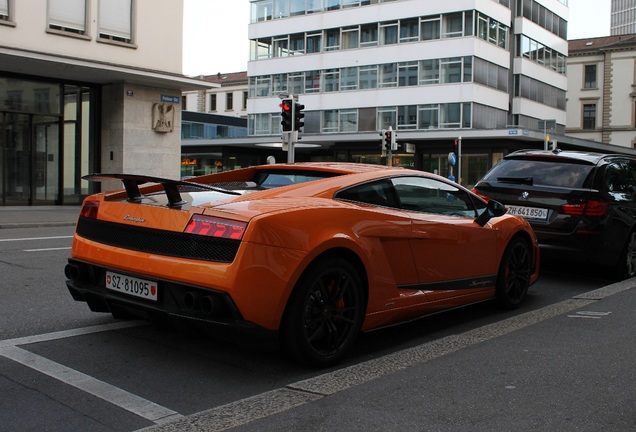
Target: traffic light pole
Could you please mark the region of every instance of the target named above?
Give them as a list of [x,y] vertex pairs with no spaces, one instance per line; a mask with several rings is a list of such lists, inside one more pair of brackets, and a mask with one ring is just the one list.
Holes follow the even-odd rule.
[[461,165],[462,157],[462,138],[460,135],[457,140],[458,142],[458,146],[457,163],[458,167],[457,176],[457,183],[461,185],[461,176],[462,172],[461,169],[462,163]]
[[283,132],[283,141],[287,148],[287,163],[295,163],[295,143],[298,138],[298,131],[291,131],[289,132]]

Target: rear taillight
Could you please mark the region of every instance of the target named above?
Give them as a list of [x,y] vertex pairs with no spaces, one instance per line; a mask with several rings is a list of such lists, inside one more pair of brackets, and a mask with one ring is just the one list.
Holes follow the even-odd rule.
[[608,204],[606,202],[591,200],[585,203],[568,204],[562,205],[562,213],[567,215],[582,216],[596,216],[594,217],[604,216],[607,212],[608,208]]
[[80,211],[80,216],[83,217],[95,219],[97,218],[98,210],[100,202],[98,201],[85,201],[82,206],[81,210]]
[[471,191],[472,192],[476,195],[478,196],[488,203],[491,199],[491,198],[478,192],[477,190],[473,188]]
[[187,233],[227,239],[241,240],[245,231],[247,223],[243,222],[203,215],[193,215],[184,231]]

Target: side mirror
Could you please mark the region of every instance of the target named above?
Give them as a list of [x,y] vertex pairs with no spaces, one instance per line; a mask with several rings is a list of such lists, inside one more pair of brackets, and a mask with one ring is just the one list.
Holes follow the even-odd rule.
[[483,227],[491,218],[503,216],[507,211],[504,205],[494,200],[490,200],[488,203],[486,208],[475,220],[476,223]]

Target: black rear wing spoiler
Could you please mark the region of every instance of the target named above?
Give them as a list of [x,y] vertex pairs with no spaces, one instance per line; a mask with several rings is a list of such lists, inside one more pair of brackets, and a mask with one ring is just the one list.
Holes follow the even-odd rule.
[[148,183],[153,183],[160,184],[163,188],[168,199],[168,207],[180,207],[186,203],[181,197],[180,189],[185,187],[202,189],[235,195],[241,195],[240,193],[206,184],[181,180],[176,180],[143,175],[125,174],[110,174],[101,173],[97,174],[91,174],[83,176],[82,179],[89,181],[99,182],[103,180],[121,180],[128,196],[128,201],[132,203],[142,203],[143,197],[138,186]]

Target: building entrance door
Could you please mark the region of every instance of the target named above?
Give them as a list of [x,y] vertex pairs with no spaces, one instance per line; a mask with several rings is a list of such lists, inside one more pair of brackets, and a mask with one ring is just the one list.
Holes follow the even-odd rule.
[[57,117],[25,114],[3,113],[0,117],[1,132],[0,137],[0,189],[2,193],[1,205],[10,206],[41,204],[55,204],[59,189],[59,129]]

